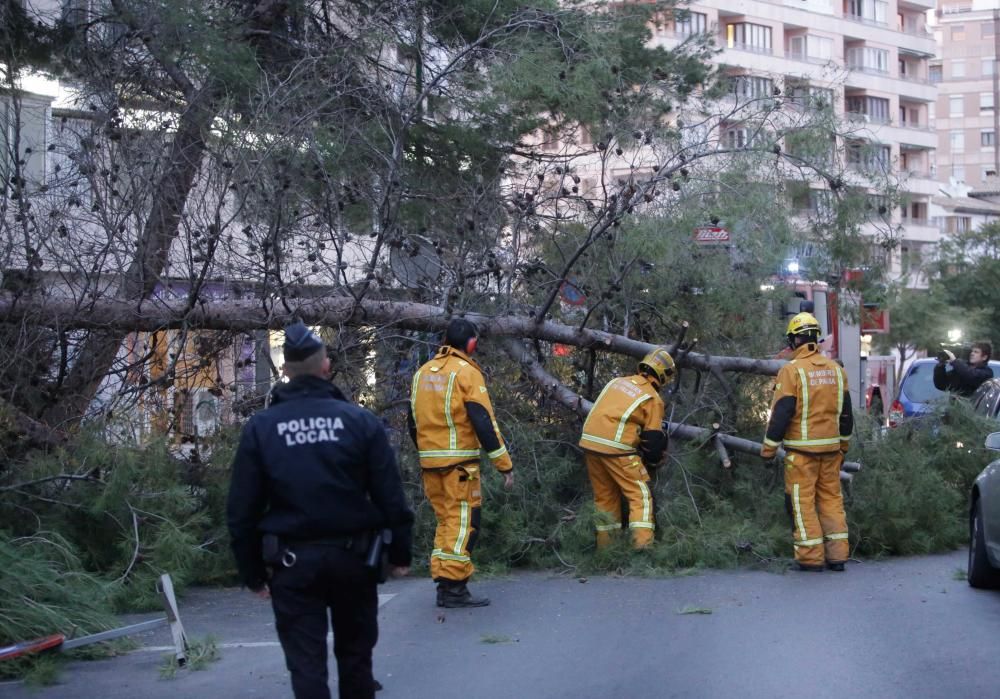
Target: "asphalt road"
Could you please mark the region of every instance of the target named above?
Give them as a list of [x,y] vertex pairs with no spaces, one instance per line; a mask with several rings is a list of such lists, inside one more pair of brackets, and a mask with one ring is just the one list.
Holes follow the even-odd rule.
[[[694,576],[663,579],[598,577],[582,582],[574,577],[522,574],[475,583],[473,591],[493,597],[492,607],[470,610],[438,610],[433,604],[433,584],[427,579],[394,580],[382,588],[381,639],[375,654],[376,675],[386,687],[379,698],[511,698],[820,697],[945,697],[949,699],[1000,697],[1000,591],[973,591],[955,572],[964,569],[964,552],[947,555],[851,564],[847,573],[712,572]],[[222,659],[202,671],[182,671],[172,680],[158,678],[169,639],[163,630],[144,635],[142,649],[110,660],[70,663],[57,685],[35,691],[18,684],[0,684],[0,697],[7,699],[132,699],[162,699],[251,697],[292,698],[268,605],[239,590],[196,590],[181,600],[181,614],[190,636],[214,635],[220,644]],[[681,613],[697,609],[712,613]]]

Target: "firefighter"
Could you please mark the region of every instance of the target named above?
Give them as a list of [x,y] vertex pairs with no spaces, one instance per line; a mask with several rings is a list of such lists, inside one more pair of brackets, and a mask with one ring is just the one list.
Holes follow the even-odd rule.
[[512,462],[495,419],[490,399],[480,367],[471,357],[477,346],[477,328],[466,319],[454,319],[448,324],[444,344],[433,358],[417,371],[412,381],[409,423],[411,437],[417,447],[425,492],[433,507],[437,523],[430,563],[431,576],[437,584],[437,606],[450,608],[487,606],[491,600],[471,595],[467,583],[474,571],[471,555],[479,534],[481,517],[481,489],[480,456],[483,450],[496,469],[503,474],[505,489],[513,486]]
[[638,374],[613,379],[603,389],[587,417],[579,444],[584,451],[585,460],[593,489],[597,515],[595,525],[598,548],[605,546],[610,542],[611,532],[622,528],[621,497],[627,500],[633,546],[638,549],[651,546],[654,536],[654,503],[648,484],[650,479],[647,469],[660,465],[666,453],[668,438],[663,428],[664,402],[659,393],[673,378],[675,371],[674,361],[668,351],[661,347],[650,352],[638,363]]
[[793,351],[792,359],[781,368],[776,379],[770,417],[761,453],[763,458],[773,458],[783,442],[786,454],[784,460],[785,502],[791,521],[796,568],[803,571],[843,570],[849,554],[848,534],[839,475],[853,429],[853,417],[847,378],[843,368],[819,352],[818,343],[820,328],[816,318],[808,313],[799,313],[792,318],[787,327],[787,340]]

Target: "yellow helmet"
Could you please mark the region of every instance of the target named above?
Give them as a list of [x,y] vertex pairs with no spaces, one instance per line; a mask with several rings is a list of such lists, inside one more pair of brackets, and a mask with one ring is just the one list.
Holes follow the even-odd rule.
[[665,385],[673,376],[675,372],[675,362],[665,347],[658,347],[650,352],[639,362],[638,367],[639,372],[650,374],[658,383],[661,386]]
[[812,314],[805,312],[801,312],[792,317],[787,325],[786,335],[793,336],[814,333],[818,335],[820,332],[820,327],[818,321]]

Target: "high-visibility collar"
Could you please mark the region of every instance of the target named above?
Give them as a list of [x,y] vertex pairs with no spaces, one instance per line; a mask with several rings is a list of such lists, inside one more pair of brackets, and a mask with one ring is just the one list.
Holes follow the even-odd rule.
[[475,360],[463,352],[449,345],[445,345],[440,347],[434,359],[443,359],[449,356],[454,356],[469,363],[477,369],[481,371],[481,368]]
[[818,353],[818,345],[815,343],[807,343],[796,348],[793,354],[793,360],[801,359]]

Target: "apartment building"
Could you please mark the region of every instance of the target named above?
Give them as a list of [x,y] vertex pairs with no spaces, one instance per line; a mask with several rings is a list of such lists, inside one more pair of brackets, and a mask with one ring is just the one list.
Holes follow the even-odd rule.
[[[907,251],[907,261],[897,252],[890,257],[890,273],[901,277],[912,256],[939,238],[938,228],[929,221],[930,200],[938,191],[934,168],[938,138],[931,123],[938,88],[931,82],[930,63],[936,52],[934,38],[926,23],[927,12],[935,7],[935,0],[744,0],[740,2],[705,0],[692,3],[690,17],[664,25],[655,40],[669,46],[695,32],[711,32],[723,50],[716,58],[735,79],[736,86],[745,85],[756,94],[768,94],[776,87],[787,97],[810,96],[832,101],[835,111],[857,127],[858,138],[844,144],[849,164],[861,166],[874,158],[880,166],[892,170],[901,183],[902,204],[892,215],[892,222],[901,226],[901,244]],[[739,132],[723,143],[740,144]],[[823,199],[818,195],[805,205],[814,206]]]
[[997,141],[999,115],[996,109],[998,88],[997,62],[1000,21],[1000,3],[995,0],[941,0],[930,22],[938,45],[938,55],[930,62],[930,77],[939,90],[935,122],[938,134],[938,174],[942,184],[942,196],[935,198],[932,219],[943,234],[973,230],[986,223],[1000,220],[1000,209],[996,202],[1000,185],[1000,146]]
[[994,107],[996,98],[996,29],[1000,20],[995,16],[1000,7],[996,0],[942,0],[931,20],[940,52],[930,63],[931,78],[938,88],[938,99],[936,105],[936,125],[938,132],[938,170],[941,181],[967,185],[979,190],[988,179],[997,177],[1000,157],[996,135],[997,114]]

